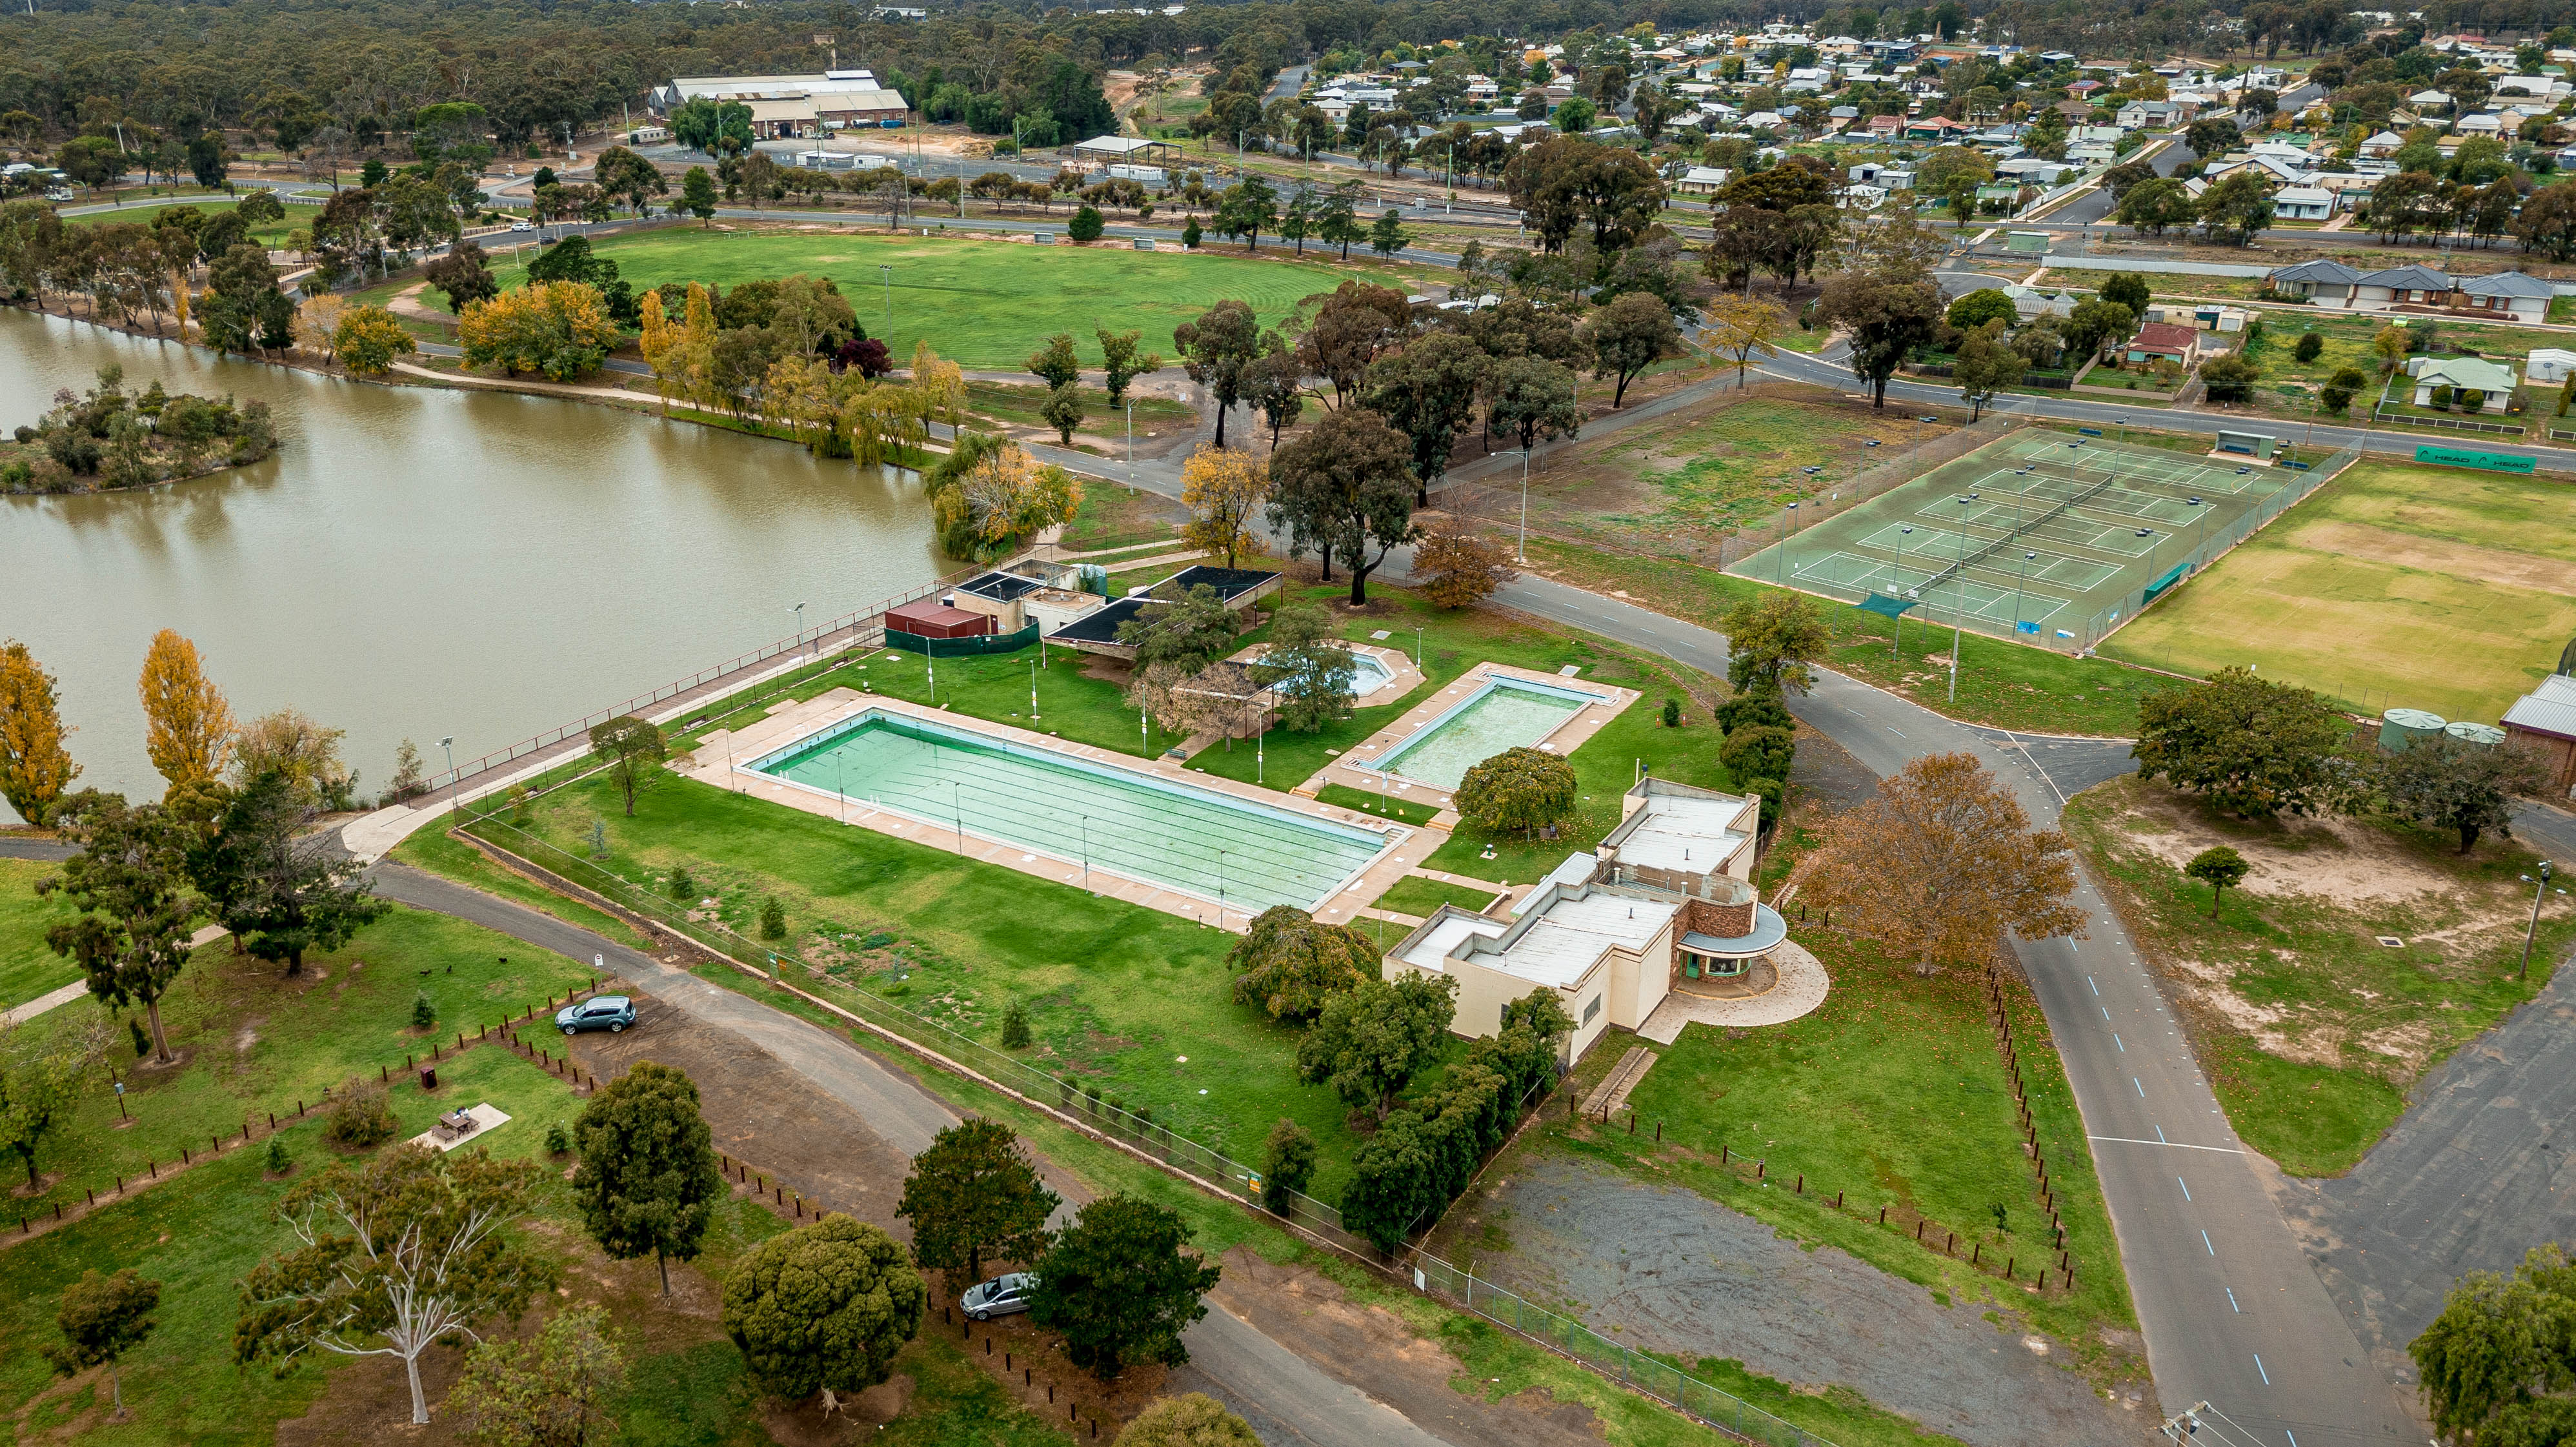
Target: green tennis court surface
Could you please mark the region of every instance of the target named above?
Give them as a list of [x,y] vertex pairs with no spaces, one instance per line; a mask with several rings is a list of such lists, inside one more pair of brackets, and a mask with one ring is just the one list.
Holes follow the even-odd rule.
[[1912,615],[2072,649],[2087,646],[2148,598],[2207,562],[2278,496],[2307,490],[2312,474],[2254,463],[2201,458],[2043,429],[2024,429],[1822,521],[1736,563],[1728,572],[1859,603],[1874,594],[1916,604]]
[[1377,834],[1062,754],[877,714],[864,714],[751,762],[750,768],[845,799],[852,811],[878,806],[924,821],[1255,912],[1277,904],[1312,909],[1365,866],[1386,842]]

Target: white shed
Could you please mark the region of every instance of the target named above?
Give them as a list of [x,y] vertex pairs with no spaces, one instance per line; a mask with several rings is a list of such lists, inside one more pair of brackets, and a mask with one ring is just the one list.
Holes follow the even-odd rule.
[[2533,383],[2556,385],[2562,383],[2572,374],[2576,374],[2576,351],[2551,348],[2536,349],[2529,353],[2525,373],[2526,379]]

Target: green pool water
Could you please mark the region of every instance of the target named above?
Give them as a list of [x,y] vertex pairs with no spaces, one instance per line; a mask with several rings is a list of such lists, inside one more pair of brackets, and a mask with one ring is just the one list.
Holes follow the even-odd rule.
[[1379,834],[1059,753],[873,712],[834,726],[756,760],[749,767],[865,806],[878,805],[921,820],[1103,870],[1253,911],[1281,904],[1311,910],[1363,868],[1386,842]]
[[1511,748],[1533,745],[1547,738],[1583,707],[1601,700],[1597,695],[1539,685],[1516,679],[1496,678],[1380,757],[1363,765],[1445,789],[1457,789],[1468,769]]

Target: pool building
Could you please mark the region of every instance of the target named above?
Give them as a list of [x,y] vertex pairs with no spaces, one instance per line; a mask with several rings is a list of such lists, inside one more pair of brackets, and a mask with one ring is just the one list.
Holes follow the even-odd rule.
[[1760,799],[1649,778],[1622,796],[1622,821],[1591,854],[1573,854],[1501,918],[1445,905],[1385,955],[1382,968],[1390,979],[1403,971],[1449,975],[1459,983],[1453,1032],[1474,1038],[1498,1032],[1503,1006],[1540,988],[1554,989],[1576,1025],[1566,1059],[1577,1060],[1611,1030],[1641,1031],[1680,994],[1738,996],[1786,938],[1785,920],[1759,899],[1750,879],[1759,846]]

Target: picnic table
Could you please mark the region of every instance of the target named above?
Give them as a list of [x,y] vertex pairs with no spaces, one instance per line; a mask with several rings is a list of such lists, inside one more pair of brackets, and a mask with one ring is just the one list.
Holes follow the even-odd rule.
[[454,1140],[469,1134],[478,1128],[480,1123],[470,1111],[461,1109],[439,1116],[433,1128],[443,1139]]

